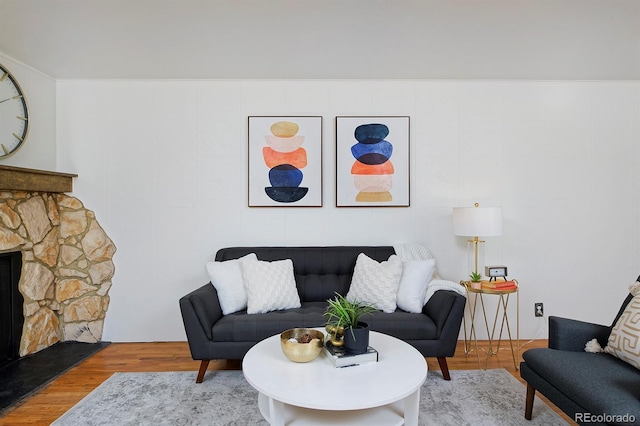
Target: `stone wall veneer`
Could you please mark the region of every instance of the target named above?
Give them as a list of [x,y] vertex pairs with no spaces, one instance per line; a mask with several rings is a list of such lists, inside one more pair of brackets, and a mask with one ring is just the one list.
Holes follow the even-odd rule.
[[19,289],[24,298],[24,323],[20,347],[20,357],[37,352],[60,341],[76,341],[92,343],[101,340],[104,320],[109,304],[108,293],[115,270],[112,258],[117,248],[98,223],[93,212],[86,209],[78,199],[61,193],[5,191],[0,193],[0,252],[22,251],[22,267]]

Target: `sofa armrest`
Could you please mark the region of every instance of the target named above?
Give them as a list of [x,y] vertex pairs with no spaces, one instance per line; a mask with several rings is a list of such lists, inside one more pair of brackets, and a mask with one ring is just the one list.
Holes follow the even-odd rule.
[[549,316],[549,348],[562,350],[579,352],[584,351],[586,343],[596,337],[602,347],[606,346],[611,329],[607,326],[571,319]]
[[437,290],[423,308],[422,312],[433,320],[437,327],[438,338],[441,342],[441,350],[452,355],[455,350],[466,303],[466,297],[449,290]]
[[204,347],[213,339],[212,332],[213,325],[223,316],[216,291],[212,284],[209,283],[201,287],[182,297],[179,302],[184,325],[191,352],[194,359],[202,359],[199,354],[205,350]]

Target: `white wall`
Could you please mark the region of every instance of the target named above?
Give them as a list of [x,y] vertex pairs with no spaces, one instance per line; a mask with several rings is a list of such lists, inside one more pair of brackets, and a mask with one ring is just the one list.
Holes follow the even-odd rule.
[[29,115],[29,131],[26,141],[18,151],[9,157],[0,161],[0,165],[14,166],[57,171],[56,166],[56,115],[55,111],[56,97],[56,85],[53,79],[30,67],[0,53],[0,62],[16,79],[26,97]]
[[[533,318],[533,302],[545,302],[545,313],[610,323],[631,282],[640,272],[640,82],[607,82],[323,80],[124,81],[68,80],[57,83],[57,116],[58,168],[79,174],[73,192],[91,209],[119,249],[103,339],[114,341],[185,340],[178,304],[181,296],[207,282],[204,265],[220,247],[235,245],[305,245],[422,243],[436,255],[440,274],[455,281],[466,278],[466,239],[452,236],[451,211],[453,206],[502,205],[505,235],[487,239],[487,263],[505,264],[521,284],[521,337],[546,338],[545,320]],[[247,208],[247,119],[249,115],[323,115],[324,208]],[[411,208],[335,208],[335,115],[411,115]],[[229,185],[229,180],[244,182],[240,187]]]

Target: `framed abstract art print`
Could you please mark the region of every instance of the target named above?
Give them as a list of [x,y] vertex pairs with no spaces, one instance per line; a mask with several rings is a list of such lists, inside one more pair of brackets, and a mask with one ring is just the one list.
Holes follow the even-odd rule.
[[410,205],[410,134],[409,130],[410,118],[406,116],[362,117],[347,116],[337,116],[336,121],[336,207],[375,207],[402,206],[406,207]]
[[322,116],[249,116],[248,122],[248,207],[322,207]]

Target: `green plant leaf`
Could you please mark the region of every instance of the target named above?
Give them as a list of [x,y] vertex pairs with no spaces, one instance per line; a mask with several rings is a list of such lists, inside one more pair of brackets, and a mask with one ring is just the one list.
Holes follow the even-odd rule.
[[332,299],[327,300],[328,304],[329,304],[324,313],[327,318],[327,324],[338,327],[349,328],[355,328],[361,320],[363,316],[371,314],[377,310],[374,306],[356,301],[351,302],[346,299],[346,297],[336,293],[336,297]]

